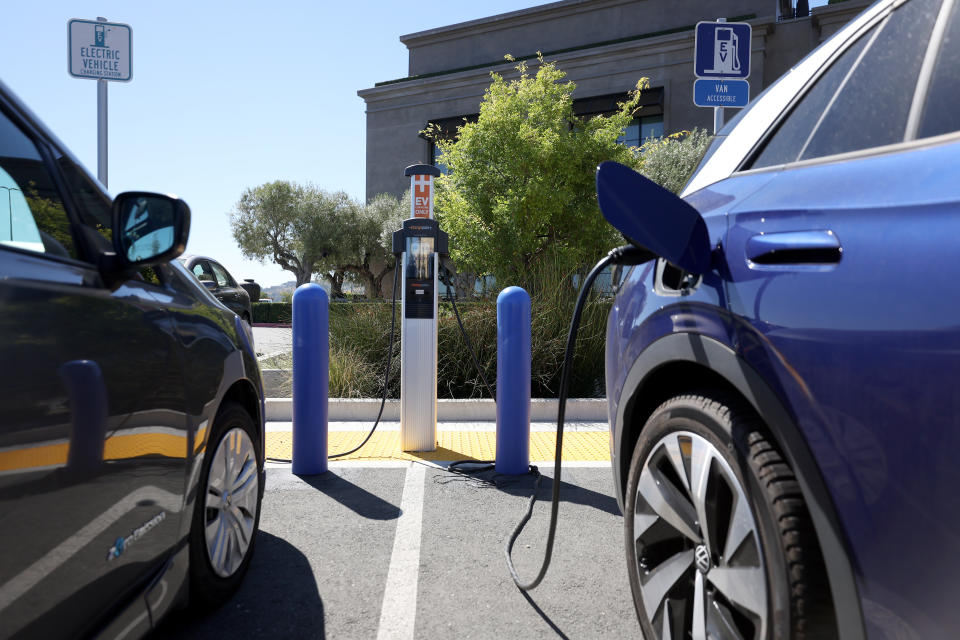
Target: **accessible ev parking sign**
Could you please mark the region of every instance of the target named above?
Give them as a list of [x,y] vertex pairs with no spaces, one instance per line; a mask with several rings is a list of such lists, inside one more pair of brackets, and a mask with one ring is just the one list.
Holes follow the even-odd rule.
[[696,25],[695,40],[695,74],[697,78],[694,85],[694,104],[703,107],[744,107],[749,100],[749,84],[746,80],[750,73],[751,27],[748,23],[700,22]]
[[78,19],[71,19],[68,23],[68,71],[73,77],[117,81],[130,81],[132,74],[131,56],[132,40],[130,25]]

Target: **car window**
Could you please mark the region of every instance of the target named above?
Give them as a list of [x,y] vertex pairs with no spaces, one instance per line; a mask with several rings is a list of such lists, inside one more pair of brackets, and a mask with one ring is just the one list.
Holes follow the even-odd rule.
[[801,160],[847,152],[895,143],[903,140],[915,86],[941,0],[911,0],[893,13],[843,84],[800,157]]
[[750,168],[759,168],[841,153],[898,142],[903,139],[916,80],[937,12],[940,0],[913,0],[895,11],[887,20],[872,28],[841,54],[800,101],[763,147]]
[[960,92],[960,4],[955,1],[934,68],[924,106],[917,137],[928,137],[960,130],[960,109],[957,108],[956,99]]
[[6,115],[0,112],[0,244],[61,257],[77,257],[69,219],[60,196],[36,146]]
[[788,163],[797,159],[817,121],[824,111],[840,85],[864,50],[866,45],[876,33],[876,26],[850,46],[817,81],[767,142],[751,168],[758,168]]
[[193,266],[192,271],[197,278],[202,282],[207,281],[215,282],[217,279],[206,261],[200,260]]
[[235,283],[227,271],[222,266],[217,263],[211,262],[210,264],[216,277],[217,282],[219,287],[236,287]]
[[57,161],[66,180],[82,226],[81,231],[89,242],[97,249],[101,251],[112,251],[112,217],[111,202],[103,193],[71,159],[65,156],[60,156]]

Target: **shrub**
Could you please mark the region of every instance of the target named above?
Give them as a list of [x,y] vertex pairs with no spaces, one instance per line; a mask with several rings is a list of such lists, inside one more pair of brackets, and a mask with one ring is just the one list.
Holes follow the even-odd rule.
[[710,139],[705,130],[696,128],[692,131],[684,131],[646,142],[639,148],[640,158],[639,171],[654,182],[675,193],[679,193],[691,176],[707,149]]
[[289,302],[275,302],[267,303],[255,302],[252,305],[254,323],[290,323],[292,320],[292,304]]
[[[382,395],[383,369],[390,340],[390,302],[361,304],[335,303],[330,304],[330,397],[376,398]],[[568,280],[551,289],[544,286],[542,293],[532,298],[532,397],[557,397],[569,321],[577,292]],[[438,398],[484,398],[488,397],[459,328],[450,302],[441,302],[439,306],[438,349]],[[571,397],[599,397],[603,396],[604,337],[609,301],[595,300],[586,306],[582,318],[571,381]],[[457,302],[461,318],[487,380],[495,392],[497,363],[496,304],[494,300]],[[400,328],[401,308],[398,302],[388,398],[398,398],[400,389]],[[260,362],[263,368],[291,368],[293,358],[288,354]]]

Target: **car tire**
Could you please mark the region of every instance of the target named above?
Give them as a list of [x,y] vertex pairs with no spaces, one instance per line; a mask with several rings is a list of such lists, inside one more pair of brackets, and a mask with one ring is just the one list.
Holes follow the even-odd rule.
[[836,635],[825,570],[808,511],[795,476],[758,417],[743,403],[715,392],[677,396],[658,406],[645,424],[632,455],[625,498],[625,534],[629,579],[636,610],[645,638],[824,638]]
[[235,403],[227,403],[220,409],[211,431],[202,468],[190,534],[190,584],[191,604],[198,606],[218,606],[231,596],[239,586],[249,566],[258,530],[263,489],[261,480],[262,454],[252,418],[243,407]]

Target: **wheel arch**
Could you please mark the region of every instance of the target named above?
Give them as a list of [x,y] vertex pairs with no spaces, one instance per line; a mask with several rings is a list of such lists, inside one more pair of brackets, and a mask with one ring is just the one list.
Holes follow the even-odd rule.
[[261,411],[261,404],[259,395],[250,380],[244,379],[239,379],[228,388],[223,397],[218,410],[218,414],[227,403],[234,402],[243,407],[250,415],[258,432],[261,448],[261,455],[265,457],[264,446],[265,431]]
[[633,449],[648,418],[658,406],[671,397],[687,392],[708,388],[720,390],[740,398],[759,415],[792,467],[803,492],[824,558],[832,593],[839,637],[861,639],[866,637],[858,592],[845,534],[819,468],[791,412],[759,374],[730,347],[714,339],[693,333],[674,333],[654,341],[634,361],[622,386],[613,426],[614,440],[612,444],[617,496],[622,506]]

